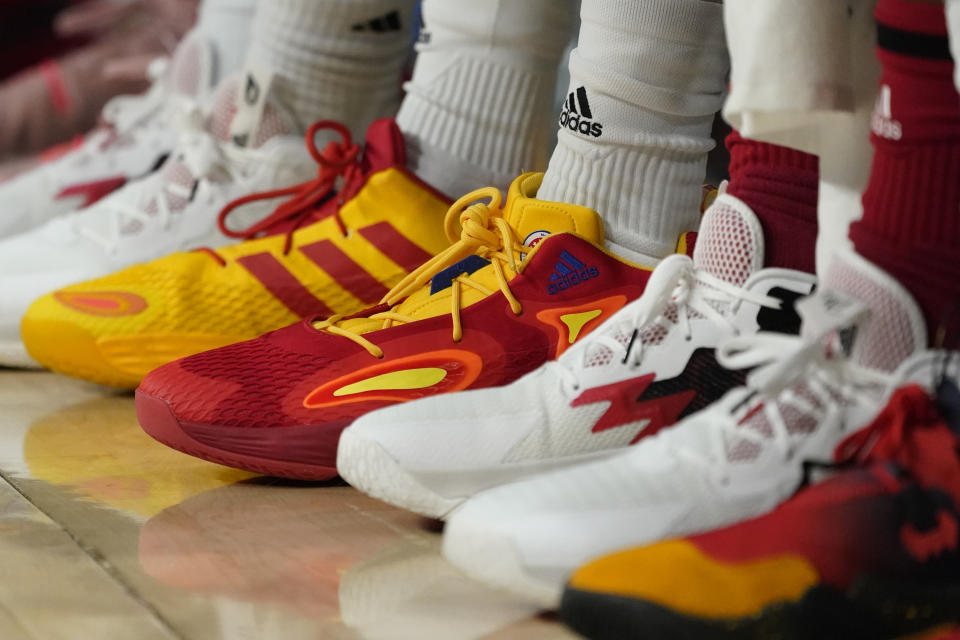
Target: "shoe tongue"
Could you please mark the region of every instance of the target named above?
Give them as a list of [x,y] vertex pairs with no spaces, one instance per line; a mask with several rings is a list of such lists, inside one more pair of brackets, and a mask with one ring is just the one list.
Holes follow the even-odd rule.
[[534,246],[548,235],[567,232],[574,233],[600,247],[604,247],[604,234],[602,221],[599,215],[591,209],[577,205],[539,200],[535,197],[543,178],[543,173],[526,173],[515,179],[509,189],[503,216],[526,246]]
[[718,196],[703,216],[693,255],[694,264],[696,268],[737,286],[742,286],[753,273],[763,268],[764,260],[764,242],[762,226],[754,213],[741,199],[725,193]]
[[195,29],[187,34],[181,41],[173,53],[167,73],[170,85],[174,92],[186,96],[200,99],[208,92],[215,83],[214,72],[214,54],[211,47]]
[[[230,78],[220,84],[214,96],[213,105],[208,115],[205,127],[220,142],[231,142],[232,126],[240,112],[237,106],[237,96],[239,88],[239,78]],[[279,108],[270,101],[264,105],[259,126],[255,130],[250,147],[259,147],[275,135],[290,133],[292,129],[291,119],[285,116]],[[162,185],[176,185],[187,191],[191,189],[198,176],[194,176],[187,164],[180,155],[180,150],[176,150],[159,171],[154,186],[158,188]],[[156,215],[159,209],[155,190],[147,189],[140,197],[140,205],[148,215]],[[173,214],[183,210],[189,202],[189,198],[166,191],[166,206]],[[143,224],[134,220],[126,223],[121,229],[121,235],[130,235],[139,233]]]
[[218,86],[207,121],[207,128],[220,142],[230,142],[241,147],[258,148],[276,135],[297,135],[300,131],[294,119],[273,97],[270,90],[274,77],[272,73],[247,69],[243,74],[228,78]]
[[367,129],[363,157],[364,166],[370,172],[377,172],[393,166],[405,166],[406,162],[405,147],[405,141],[402,133],[393,118],[383,118],[374,121]]
[[923,315],[910,294],[895,280],[879,268],[853,252],[842,252],[834,258],[823,281],[823,292],[806,300],[801,310],[804,317],[803,333],[807,336],[832,317],[842,317],[854,306],[865,307],[868,313],[865,319],[857,324],[851,338],[852,358],[862,366],[892,372],[901,362],[914,353],[926,348],[928,336]]
[[[510,187],[504,209],[503,216],[527,246],[533,246],[545,237],[554,233],[572,232],[602,247],[604,238],[602,223],[597,213],[587,208],[574,205],[536,200],[535,196],[542,179],[542,174],[528,173],[517,178]],[[494,271],[485,269],[486,261],[471,256],[455,265],[450,265],[445,272],[435,274],[430,284],[415,292],[397,305],[394,310],[420,319],[450,313],[450,279],[461,273],[469,273],[471,277],[491,290],[497,290],[499,285]],[[360,318],[346,321],[341,326],[350,330],[361,332],[374,331],[381,325],[380,321]],[[472,286],[461,293],[461,307],[468,306],[486,297]],[[382,132],[389,132],[391,128],[384,123]]]

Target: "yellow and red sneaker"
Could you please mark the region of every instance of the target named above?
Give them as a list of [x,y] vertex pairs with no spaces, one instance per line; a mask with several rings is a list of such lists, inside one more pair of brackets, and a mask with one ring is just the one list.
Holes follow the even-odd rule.
[[[766,638],[813,639],[949,638],[943,625],[960,622],[960,433],[924,387],[908,384],[895,391],[872,425],[852,434],[837,447],[836,473],[825,481],[805,487],[770,513],[728,527],[613,553],[593,560],[572,573],[564,593],[559,616],[579,634],[595,639],[643,637],[650,640]],[[940,388],[955,394],[956,353],[937,352],[935,360],[943,378]],[[939,406],[952,410],[949,401]]]
[[[31,356],[51,370],[107,385],[134,388],[150,370],[178,358],[251,338],[304,317],[354,313],[376,302],[402,278],[449,245],[440,222],[450,202],[406,170],[402,135],[392,119],[372,123],[364,149],[350,143],[348,130],[332,122],[317,123],[307,134],[307,144],[320,169],[316,180],[281,191],[251,196],[231,204],[220,214],[223,232],[247,240],[221,249],[178,253],[51,293],[32,303],[21,323],[21,335]],[[232,210],[255,199],[292,196],[267,218],[241,232],[227,230],[225,220]],[[321,155],[312,141],[319,128],[334,128],[345,139],[340,143],[330,143]],[[344,184],[335,195],[332,190],[339,179]]]
[[256,339],[172,362],[146,377],[137,392],[137,411],[142,426],[154,438],[184,452],[219,463],[268,474],[318,480],[335,476],[336,449],[341,431],[357,417],[381,407],[438,393],[506,384],[562,352],[643,291],[651,271],[625,262],[604,251],[602,221],[596,212],[583,207],[535,199],[543,174],[525,174],[514,181],[502,209],[500,191],[490,188],[469,193],[451,207],[444,225],[452,238],[459,220],[459,240],[397,285],[378,305],[352,317],[304,321]]

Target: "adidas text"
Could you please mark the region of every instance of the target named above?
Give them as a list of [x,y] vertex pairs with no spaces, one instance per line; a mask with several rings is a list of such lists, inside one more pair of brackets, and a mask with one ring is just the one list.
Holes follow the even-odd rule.
[[559,120],[559,126],[584,135],[598,137],[602,136],[603,124],[594,121],[585,88],[581,87],[569,94],[561,113]]
[[563,251],[547,286],[548,294],[553,295],[578,285],[590,279],[599,277],[599,269],[595,266],[588,267],[581,262],[567,251]]

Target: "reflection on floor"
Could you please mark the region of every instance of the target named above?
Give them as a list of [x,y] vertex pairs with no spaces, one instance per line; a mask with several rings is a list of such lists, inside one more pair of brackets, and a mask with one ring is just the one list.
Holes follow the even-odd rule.
[[572,638],[571,634],[527,605],[464,578],[441,558],[435,524],[367,498],[342,483],[304,484],[269,479],[203,462],[166,449],[146,436],[137,425],[131,396],[77,383],[49,373],[0,371],[0,618],[2,640],[99,638],[196,639],[373,639]]

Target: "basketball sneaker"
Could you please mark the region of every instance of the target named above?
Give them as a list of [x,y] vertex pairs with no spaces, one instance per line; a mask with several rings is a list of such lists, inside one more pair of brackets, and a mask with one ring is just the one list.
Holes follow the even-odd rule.
[[591,562],[573,574],[562,598],[561,617],[578,632],[591,639],[641,637],[652,639],[708,638],[900,638],[960,619],[960,424],[950,425],[940,414],[927,389],[908,385],[897,391],[874,423],[839,447],[839,475],[804,489],[771,513],[727,528],[616,553]]
[[137,391],[137,409],[142,427],[157,440],[193,455],[248,470],[306,480],[334,477],[337,445],[342,430],[361,415],[378,408],[443,392],[506,384],[555,357],[642,292],[650,272],[623,262],[603,250],[603,226],[598,213],[583,207],[535,199],[543,174],[525,174],[514,181],[501,208],[501,191],[491,187],[466,194],[451,206],[444,225],[453,244],[402,280],[375,306],[354,316],[305,321],[252,340],[176,361],[149,373]]
[[[715,351],[724,340],[765,330],[797,334],[801,321],[792,303],[813,291],[815,276],[791,270],[764,267],[763,231],[754,213],[740,200],[725,193],[717,198],[704,216],[691,261],[686,255],[669,256],[656,267],[642,297],[624,307],[605,325],[552,361],[508,386],[441,395],[378,410],[361,417],[341,435],[337,466],[344,479],[363,492],[426,516],[441,518],[476,492],[541,472],[607,456],[718,400],[727,390],[744,383],[745,373],[726,369],[717,363]],[[734,242],[742,248],[735,254],[728,249]]]
[[552,608],[558,604],[563,584],[571,571],[588,560],[615,550],[724,526],[762,514],[792,495],[803,480],[806,461],[828,461],[839,441],[871,422],[894,390],[909,380],[929,384],[940,361],[927,348],[926,328],[921,313],[907,291],[880,269],[853,254],[834,260],[823,290],[797,304],[803,320],[802,338],[764,332],[731,339],[718,350],[720,364],[730,368],[753,368],[744,386],[733,389],[709,407],[609,458],[555,471],[484,491],[467,500],[447,520],[444,555],[473,578],[513,590]]
[[169,62],[161,58],[150,66],[151,88],[142,96],[119,96],[109,101],[102,111],[102,124],[83,139],[56,147],[41,155],[40,164],[0,184],[0,238],[22,233],[68,212],[91,205],[128,182],[147,175],[157,169],[172,151],[176,142],[176,123],[182,114],[192,110],[210,98],[214,81],[213,49],[196,33],[191,33],[180,43]]
[[[100,277],[137,263],[203,245],[220,246],[233,240],[218,228],[217,215],[225,205],[243,195],[285,187],[309,179],[314,164],[304,148],[302,138],[290,134],[297,129],[281,105],[272,102],[263,111],[257,135],[244,147],[231,140],[231,125],[235,117],[248,111],[235,79],[229,79],[218,89],[214,107],[205,119],[196,111],[184,119],[176,150],[162,168],[141,180],[135,181],[86,209],[59,217],[32,231],[0,241],[0,341],[0,365],[23,366],[33,364],[20,339],[20,322],[26,309],[38,296],[72,283]],[[263,201],[246,208],[239,224],[264,217],[270,210]],[[126,310],[128,302],[107,302],[106,311]],[[54,333],[42,339],[49,348],[56,349],[59,337]]]
[[[178,358],[255,337],[306,317],[353,313],[377,302],[394,284],[448,245],[441,222],[450,203],[406,170],[403,136],[392,119],[376,120],[368,130],[365,150],[352,143],[348,129],[335,123],[318,122],[306,133],[307,147],[320,166],[316,179],[285,191],[291,198],[255,225],[238,233],[227,226],[228,216],[250,201],[277,196],[277,192],[244,198],[221,211],[220,226],[223,234],[248,238],[245,242],[223,248],[177,253],[91,281],[65,287],[34,302],[23,317],[22,336],[28,352],[44,366],[61,373],[112,386],[135,388],[149,371]],[[337,131],[343,140],[329,143],[321,155],[313,141],[328,130]]]

